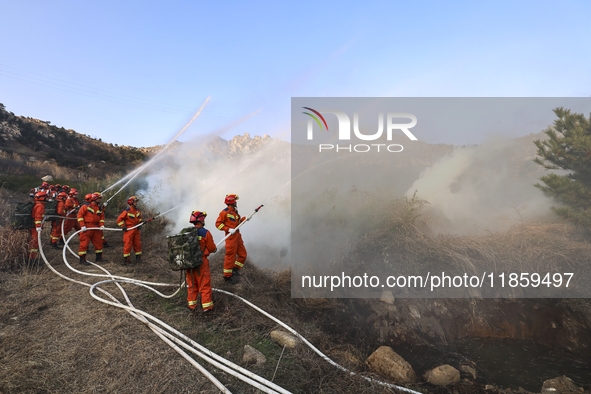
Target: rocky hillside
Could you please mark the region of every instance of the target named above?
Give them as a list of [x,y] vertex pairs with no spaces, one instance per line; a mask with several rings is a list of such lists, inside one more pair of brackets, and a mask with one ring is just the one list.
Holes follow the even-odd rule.
[[85,171],[90,168],[101,167],[104,172],[114,172],[144,160],[149,152],[134,147],[124,146],[104,142],[100,139],[96,139],[73,130],[55,126],[51,122],[27,117],[17,116],[6,110],[4,105],[0,103],[0,148],[5,156],[15,154],[24,158],[29,162],[41,162],[48,161],[63,167]]
[[[28,117],[18,116],[7,110],[0,102],[0,183],[6,188],[13,190],[24,191],[39,184],[41,178],[51,174],[55,182],[70,183],[83,182],[91,178],[101,178],[116,173],[122,173],[136,167],[164,146],[142,147],[121,146],[82,134],[70,129],[54,126],[51,122]],[[252,137],[246,133],[228,141],[217,136],[211,137],[197,155],[210,158],[225,157],[233,157],[252,153],[273,140],[268,135]],[[171,149],[177,151],[184,143],[177,143]]]

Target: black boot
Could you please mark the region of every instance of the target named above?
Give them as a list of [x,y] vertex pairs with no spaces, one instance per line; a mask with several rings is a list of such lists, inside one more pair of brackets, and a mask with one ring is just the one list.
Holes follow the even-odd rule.
[[131,261],[130,256],[125,256],[123,259],[123,261],[124,265],[131,264]]
[[240,275],[240,269],[236,267],[235,266],[232,270],[233,277],[241,276]]
[[89,265],[91,264],[87,262],[85,255],[81,255],[79,256],[80,260],[80,264],[88,266]]
[[103,241],[103,247],[111,247],[110,243],[109,245],[106,239],[104,240]]
[[98,253],[96,253],[96,257],[95,262],[103,262],[105,261],[102,256],[102,252]]
[[58,250],[62,248],[57,244],[59,243],[51,243],[52,248],[56,249]]
[[135,261],[136,263],[140,263],[141,261],[141,255],[136,255],[135,257]]
[[58,246],[64,246],[65,244],[64,240],[62,239],[64,238],[60,238],[58,241]]

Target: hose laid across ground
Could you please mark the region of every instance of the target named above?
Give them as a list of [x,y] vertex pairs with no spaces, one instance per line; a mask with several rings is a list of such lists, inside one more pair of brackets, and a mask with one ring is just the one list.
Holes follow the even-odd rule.
[[[193,359],[176,345],[179,345],[216,367],[257,388],[267,393],[275,393],[288,394],[288,391],[262,377],[251,372],[214,353],[155,317],[134,307],[119,283],[127,283],[143,287],[165,298],[171,298],[178,294],[180,287],[171,295],[166,296],[150,286],[165,286],[170,287],[178,285],[142,281],[110,274],[107,270],[96,264],[90,263],[107,273],[105,274],[97,274],[76,270],[67,262],[66,250],[70,251],[74,256],[78,257],[68,245],[74,236],[83,230],[79,230],[72,234],[65,242],[62,256],[67,267],[78,274],[96,277],[110,278],[93,284],[77,281],[58,272],[49,264],[42,249],[41,232],[38,233],[39,249],[45,264],[57,275],[67,280],[90,287],[90,293],[92,297],[104,303],[123,309],[144,323],[164,341],[191,363],[221,390],[225,393],[231,392]],[[371,383],[413,394],[421,394],[420,392],[400,386],[364,376],[349,370],[335,362],[319,350],[296,331],[275,317],[249,301],[237,295],[214,287],[214,291],[234,297],[266,316],[296,336],[322,358],[330,364],[352,376],[359,376]],[[122,293],[129,305],[125,305],[99,286],[111,282],[115,283]],[[95,294],[95,288],[113,300],[109,301]],[[120,229],[105,228],[102,230],[115,231],[123,231]],[[87,230],[100,230],[100,228],[88,228]]]
[[[179,286],[175,284],[169,284],[145,282],[123,277],[114,276],[101,266],[91,262],[91,264],[107,273],[103,274],[97,274],[76,270],[67,262],[66,249],[73,253],[68,244],[75,235],[83,230],[80,230],[71,235],[65,242],[63,253],[64,261],[67,267],[73,271],[82,275],[106,277],[111,279],[91,284],[78,281],[61,274],[50,265],[42,251],[41,234],[38,234],[41,255],[45,263],[54,273],[67,280],[90,287],[90,293],[92,297],[104,303],[126,310],[133,316],[147,325],[162,339],[198,369],[221,390],[225,393],[231,392],[226,388],[209,373],[176,345],[178,344],[197,355],[214,366],[266,393],[273,394],[290,394],[290,392],[267,380],[210,351],[155,317],[134,307],[119,283],[128,283],[144,287],[162,296],[169,298],[171,297],[162,294],[146,284],[165,286]],[[111,282],[116,283],[128,303],[127,307],[112,295],[98,286]],[[95,287],[114,301],[109,301],[98,296],[94,292]],[[149,319],[161,325],[165,330],[150,322]],[[120,229],[106,228],[102,230],[121,231]],[[87,231],[94,230],[100,230],[100,228],[87,228]],[[189,342],[190,346],[184,343],[183,340]],[[179,288],[172,296],[178,293]]]

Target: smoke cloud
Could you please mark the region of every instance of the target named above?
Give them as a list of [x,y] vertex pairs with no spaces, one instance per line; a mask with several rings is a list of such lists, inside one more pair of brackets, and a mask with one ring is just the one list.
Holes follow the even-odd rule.
[[[397,198],[412,197],[416,190],[419,198],[428,202],[427,211],[434,220],[430,221],[433,231],[461,235],[487,231],[502,231],[519,222],[545,219],[550,216],[552,202],[533,186],[543,173],[543,168],[532,162],[536,151],[532,141],[542,135],[531,135],[517,139],[497,138],[477,146],[455,147],[448,145],[406,144],[404,156],[391,156],[385,162],[384,155],[364,156],[328,156],[325,163],[306,162],[305,170],[295,180],[298,185],[292,201],[291,158],[292,147],[289,143],[267,137],[251,137],[247,134],[228,141],[212,136],[179,144],[155,163],[147,177],[150,203],[161,212],[174,209],[165,216],[173,223],[166,231],[172,234],[187,226],[191,210],[207,211],[206,227],[211,231],[217,244],[225,235],[215,228],[215,221],[220,211],[225,208],[224,198],[227,193],[239,194],[238,208],[241,215],[247,216],[259,205],[265,205],[241,230],[250,258],[260,266],[273,268],[289,265],[291,256],[283,257],[286,249],[290,251],[292,231],[306,238],[306,260],[332,261],[336,258],[330,250],[344,251],[352,246],[351,234],[361,238],[376,219],[365,214],[375,206]],[[292,230],[291,203],[296,203],[307,216],[294,218]]]
[[234,193],[239,195],[237,207],[241,216],[249,216],[260,204],[265,206],[240,228],[250,258],[260,265],[271,267],[281,265],[280,250],[289,245],[290,235],[290,152],[289,143],[265,137],[250,138],[247,133],[228,142],[216,136],[198,139],[179,144],[154,166],[147,177],[150,193],[150,202],[162,212],[172,209],[166,216],[174,224],[166,230],[172,234],[189,225],[190,213],[194,210],[207,211],[206,226],[211,232],[216,243],[223,239],[224,233],[215,228],[215,222],[218,215],[226,206],[224,200],[226,194]]
[[418,197],[429,202],[432,214],[437,220],[433,221],[432,229],[436,231],[461,235],[478,233],[485,231],[502,231],[517,223],[531,221],[539,221],[549,217],[552,201],[543,195],[541,191],[533,186],[543,174],[543,168],[533,162],[536,150],[533,140],[542,136],[531,135],[517,139],[499,138],[492,139],[478,146],[458,147],[425,170],[407,191],[406,196],[411,197],[416,190]]

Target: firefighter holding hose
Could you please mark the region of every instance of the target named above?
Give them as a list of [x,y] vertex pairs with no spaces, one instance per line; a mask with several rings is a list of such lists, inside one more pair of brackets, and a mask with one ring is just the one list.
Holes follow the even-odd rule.
[[137,209],[137,204],[139,200],[136,196],[131,196],[127,201],[128,207],[117,217],[117,225],[123,229],[123,243],[124,241],[123,252],[124,264],[128,264],[132,262],[130,257],[132,247],[134,250],[136,263],[141,261],[142,250],[142,246],[140,232],[140,227],[135,227],[143,222],[141,212]]
[[[78,191],[74,188],[69,189],[68,197],[65,203],[65,210],[67,214],[66,218],[77,218],[77,211],[80,206],[80,202],[78,199]],[[64,224],[64,234],[66,235],[73,229],[77,231],[81,230],[77,220],[70,219],[66,219],[66,221]]]
[[[96,262],[104,261],[102,256],[103,250],[103,241],[102,237],[105,219],[101,204],[101,194],[97,192],[91,194],[87,194],[85,198],[88,204],[82,205],[79,210],[77,216],[77,220],[81,228],[79,250],[80,265],[89,265],[86,259],[87,249],[91,241],[95,249],[96,258]],[[94,228],[92,230],[86,228]]]
[[199,211],[192,211],[189,222],[194,225],[197,230],[197,237],[202,254],[202,263],[200,266],[186,270],[187,295],[188,307],[192,310],[196,310],[198,302],[198,295],[201,295],[201,306],[204,313],[208,314],[213,311],[214,306],[212,299],[211,277],[208,257],[211,253],[215,253],[217,250],[211,234],[208,230],[204,228],[207,213]]
[[221,211],[216,221],[216,226],[219,230],[224,231],[226,235],[229,235],[225,242],[226,251],[224,260],[223,273],[224,281],[232,284],[237,282],[237,278],[240,274],[240,271],[243,267],[247,257],[247,253],[239,229],[236,229],[242,222],[249,219],[240,216],[237,210],[237,201],[239,198],[237,194],[227,194],[224,203],[228,206]]
[[30,231],[31,238],[29,244],[29,263],[32,263],[37,257],[39,248],[38,237],[38,233],[42,231],[42,223],[45,212],[45,204],[47,200],[47,193],[43,190],[39,190],[34,195],[34,204],[31,212],[31,216],[33,220],[34,226]]

